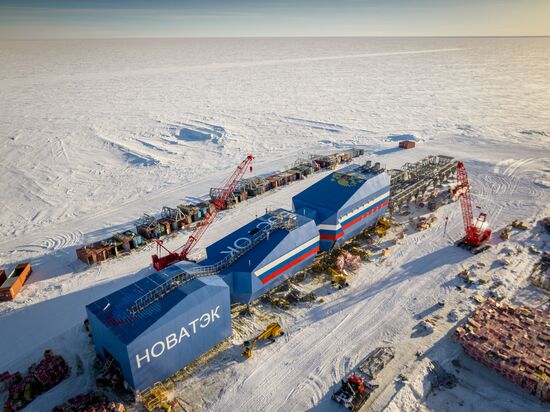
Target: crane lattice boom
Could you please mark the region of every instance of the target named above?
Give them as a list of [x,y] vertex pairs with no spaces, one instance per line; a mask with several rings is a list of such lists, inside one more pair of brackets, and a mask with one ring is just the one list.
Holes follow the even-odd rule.
[[[157,240],[157,254],[152,255],[153,265],[156,270],[161,270],[179,261],[187,260],[187,257],[192,249],[197,243],[213,221],[218,211],[223,208],[228,198],[234,191],[238,182],[243,176],[250,164],[254,158],[252,155],[248,155],[235,170],[231,176],[225,182],[222,190],[212,203],[213,207],[209,209],[203,218],[198,224],[193,232],[189,237],[184,245],[180,248],[181,252],[170,251],[163,245],[161,240]],[[163,248],[168,254],[162,257],[159,255]]]
[[482,213],[481,212],[475,223],[474,221],[471,197],[471,187],[469,183],[468,175],[463,162],[457,162],[457,186],[454,190],[454,193],[460,195],[460,201],[465,232],[464,244],[471,246],[478,246],[483,242],[490,238],[491,232],[486,223],[487,217],[486,213]]

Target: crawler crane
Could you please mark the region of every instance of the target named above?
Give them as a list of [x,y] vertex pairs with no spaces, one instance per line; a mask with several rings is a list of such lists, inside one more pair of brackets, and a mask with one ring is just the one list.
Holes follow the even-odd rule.
[[471,251],[475,254],[479,253],[491,247],[485,243],[491,238],[491,230],[487,224],[487,213],[480,213],[476,221],[474,221],[472,209],[471,192],[471,187],[469,183],[468,175],[463,162],[457,162],[457,186],[453,191],[453,196],[460,196],[460,201],[465,232],[465,237],[458,242],[457,245]]

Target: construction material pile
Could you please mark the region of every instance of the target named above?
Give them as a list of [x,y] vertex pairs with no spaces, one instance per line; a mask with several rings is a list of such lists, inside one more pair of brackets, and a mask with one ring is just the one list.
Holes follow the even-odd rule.
[[431,215],[417,217],[419,218],[416,224],[416,229],[420,231],[427,230],[434,224],[437,219],[437,217],[433,214],[429,214]]
[[70,399],[66,402],[53,408],[53,412],[125,412],[126,410],[123,404],[112,401],[109,400],[103,392],[91,392],[82,395],[78,395],[75,397]]
[[56,355],[50,350],[46,350],[44,354],[44,359],[39,362],[32,365],[29,369],[29,374],[23,377],[19,372],[9,376],[8,399],[4,405],[4,412],[15,412],[23,408],[41,394],[49,390],[59,384],[62,380],[66,378],[69,372],[69,368],[63,357]]
[[542,400],[550,402],[550,312],[536,308],[522,307],[514,307],[501,303],[489,298],[485,304],[479,307],[463,327],[458,327],[452,336],[458,342],[462,345],[466,353],[486,366],[495,370],[506,378],[511,380]]
[[543,289],[550,290],[550,252],[546,251],[541,256],[540,260],[534,266],[531,279],[533,284],[534,285]]
[[362,260],[360,256],[356,256],[346,251],[344,251],[336,258],[335,265],[336,270],[340,272],[345,269],[352,272],[356,270],[360,267]]
[[395,355],[395,349],[392,347],[378,347],[359,365],[358,369],[365,375],[368,380],[374,380],[377,376],[394,357]]

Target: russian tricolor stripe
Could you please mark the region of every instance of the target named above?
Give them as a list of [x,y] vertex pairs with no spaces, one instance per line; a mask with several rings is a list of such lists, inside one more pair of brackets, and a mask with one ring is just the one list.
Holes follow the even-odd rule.
[[320,238],[323,240],[337,240],[343,236],[345,230],[360,222],[362,219],[375,213],[383,208],[388,206],[389,200],[388,194],[384,194],[373,201],[366,204],[359,208],[359,209],[345,215],[337,225],[326,225],[328,224],[319,225],[320,233]]
[[320,250],[319,241],[319,236],[318,236],[303,244],[270,263],[264,266],[255,272],[255,274],[260,280],[264,284],[275,278],[281,274],[289,270],[296,265],[312,256]]

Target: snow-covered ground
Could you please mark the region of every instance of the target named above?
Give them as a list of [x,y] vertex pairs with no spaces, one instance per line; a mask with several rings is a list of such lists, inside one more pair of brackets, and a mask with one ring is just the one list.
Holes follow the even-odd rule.
[[[35,271],[15,301],[0,304],[0,370],[25,369],[47,346],[61,353],[74,365],[77,354],[85,361],[85,374],[72,378],[26,409],[43,410],[93,386],[90,371],[93,354],[80,327],[87,303],[150,273],[150,249],[89,268],[75,259],[74,247],[131,225],[143,212],[152,212],[203,196],[249,153],[256,155],[255,174],[281,169],[299,157],[348,145],[363,145],[369,158],[394,168],[429,154],[446,154],[466,161],[473,186],[475,203],[488,213],[495,232],[516,217],[531,222],[550,213],[550,39],[265,39],[0,42],[1,161],[0,267],[11,269],[15,263],[30,260]],[[446,366],[461,353],[447,338],[452,323],[440,322],[441,341],[411,335],[417,315],[444,297],[450,306],[468,308],[467,297],[454,289],[459,269],[482,260],[488,275],[504,278],[511,301],[537,304],[547,299],[543,293],[524,286],[535,258],[524,251],[508,269],[493,264],[503,245],[474,258],[450,244],[461,235],[461,217],[457,203],[438,209],[435,228],[405,237],[384,264],[367,263],[353,279],[351,288],[327,296],[322,304],[301,307],[279,315],[288,334],[275,346],[263,347],[249,362],[241,362],[235,347],[179,385],[182,398],[213,410],[334,410],[330,394],[337,381],[377,345],[394,343],[403,363],[395,362],[395,373],[407,370],[412,384],[400,389],[390,378],[371,402],[371,410],[491,410],[543,410],[539,403],[492,373],[486,387],[459,385],[450,396],[422,394],[423,368],[407,357],[423,344],[426,353]],[[272,206],[290,207],[290,197],[323,176],[317,175],[223,213],[198,246],[197,251]],[[406,151],[394,149],[402,134],[413,134],[418,148]],[[531,232],[513,236],[510,243],[544,242]],[[462,372],[466,384],[486,372],[460,358],[474,373]],[[450,224],[445,235],[442,221],[448,216]],[[185,241],[181,234],[168,243]]]

